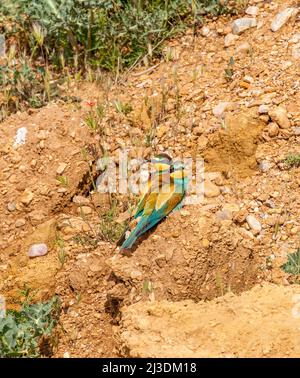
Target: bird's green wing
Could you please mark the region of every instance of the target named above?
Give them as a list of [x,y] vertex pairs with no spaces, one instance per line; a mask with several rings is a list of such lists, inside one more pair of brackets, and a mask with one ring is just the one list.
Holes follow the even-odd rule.
[[150,229],[164,218],[174,209],[181,203],[184,197],[185,193],[182,189],[182,192],[176,183],[176,186],[173,180],[170,185],[163,185],[159,194],[155,193],[151,194],[145,204],[144,210],[142,216],[142,220],[139,228],[137,224],[138,231],[137,232],[137,237],[141,236],[144,233]]
[[[160,191],[163,185],[167,185],[170,180],[170,173],[168,172],[157,172],[152,176],[150,177],[145,187],[140,200],[137,206],[136,212],[135,213],[134,218],[136,218],[140,217],[143,213],[145,206],[146,202],[148,201],[151,194],[152,193],[156,193],[157,195]],[[150,202],[153,201],[154,196],[150,198],[152,198]]]

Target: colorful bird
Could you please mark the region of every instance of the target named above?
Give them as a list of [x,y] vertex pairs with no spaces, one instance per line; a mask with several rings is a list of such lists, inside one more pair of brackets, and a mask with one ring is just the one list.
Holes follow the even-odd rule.
[[154,165],[157,164],[155,169],[159,168],[154,176],[154,181],[148,183],[148,186],[139,203],[135,217],[136,218],[140,217],[140,219],[136,226],[129,236],[124,242],[121,247],[121,249],[130,249],[138,238],[172,212],[182,207],[187,187],[188,181],[187,175],[182,162],[173,163],[170,159],[161,162],[162,157],[160,156],[154,159]]

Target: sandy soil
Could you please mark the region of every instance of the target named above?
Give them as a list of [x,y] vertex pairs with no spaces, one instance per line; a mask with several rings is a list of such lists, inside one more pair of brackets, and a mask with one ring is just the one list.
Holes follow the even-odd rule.
[[[234,18],[226,17],[207,20],[208,36],[200,28],[195,36],[191,31],[168,43],[166,57],[153,68],[142,67],[128,73],[116,82],[104,78],[98,83],[75,83],[70,91],[82,101],[66,103],[54,102],[41,109],[13,115],[0,124],[0,292],[6,296],[8,306],[16,308],[24,284],[33,289],[37,301],[59,294],[62,300],[62,332],[53,356],[90,357],[129,356],[299,356],[298,319],[292,316],[293,295],[297,294],[297,277],[289,276],[280,269],[288,254],[295,251],[300,244],[300,194],[300,168],[287,169],[282,160],[290,153],[299,153],[300,130],[299,91],[299,14],[294,16],[277,32],[270,31],[270,24],[277,13],[288,6],[296,6],[294,1],[249,1],[258,7],[257,26],[240,34],[227,48],[223,42],[230,32]],[[99,236],[100,218],[111,206],[109,195],[93,193],[93,180],[97,178],[96,160],[105,153],[117,159],[119,151],[128,147],[131,158],[152,156],[158,151],[167,151],[174,156],[204,158],[205,164],[204,199],[200,204],[188,206],[171,215],[143,238],[129,256],[120,254],[113,243]],[[98,132],[92,132],[85,122],[90,110],[86,100],[94,100],[106,106]],[[46,243],[50,251],[45,256],[31,259],[26,254],[33,243]],[[118,197],[118,211],[121,219],[137,197],[129,194]],[[28,131],[25,144],[15,149],[13,145],[17,129],[25,126]],[[127,114],[117,111],[115,104],[117,100],[131,105],[133,110]],[[231,57],[234,62],[230,79],[225,74]],[[253,216],[260,226],[259,230],[246,219]],[[283,121],[272,115],[277,110],[284,114]]]

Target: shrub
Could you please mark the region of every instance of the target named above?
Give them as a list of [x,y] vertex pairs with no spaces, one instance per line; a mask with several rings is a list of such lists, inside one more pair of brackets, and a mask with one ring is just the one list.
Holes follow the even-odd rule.
[[300,167],[300,154],[290,154],[286,157],[285,162],[288,167]]
[[[129,66],[147,54],[149,60],[158,56],[161,51],[162,41],[195,22],[199,21],[202,15],[209,13],[216,15],[227,11],[226,7],[218,0],[135,0],[131,1],[127,0],[17,0],[13,2],[5,1],[0,7],[0,12],[10,20],[4,30],[9,35],[18,35],[23,38],[18,38],[19,47],[25,49],[36,57],[43,55],[46,60],[57,65],[62,61],[78,66],[88,62],[94,66],[114,70],[118,68]],[[42,43],[38,41],[37,35],[42,37]]]
[[300,248],[298,248],[296,252],[288,254],[288,261],[284,264],[281,267],[282,270],[287,273],[294,275],[299,275],[300,273]]
[[53,299],[45,303],[28,304],[27,302],[24,302],[20,311],[8,310],[5,318],[0,319],[0,357],[38,357],[46,352],[42,351],[43,345],[40,339],[47,340],[51,335],[53,330],[57,323],[60,309],[58,297],[54,297]]

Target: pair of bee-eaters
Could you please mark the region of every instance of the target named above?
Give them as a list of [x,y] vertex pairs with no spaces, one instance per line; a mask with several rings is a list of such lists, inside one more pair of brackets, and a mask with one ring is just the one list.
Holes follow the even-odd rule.
[[183,204],[188,182],[187,175],[182,161],[174,162],[170,156],[162,152],[150,161],[154,166],[154,174],[151,175],[139,201],[134,218],[139,219],[137,224],[129,236],[124,242],[121,247],[121,250],[126,249],[130,249],[139,237],[158,223],[169,214],[173,211],[181,208]]

